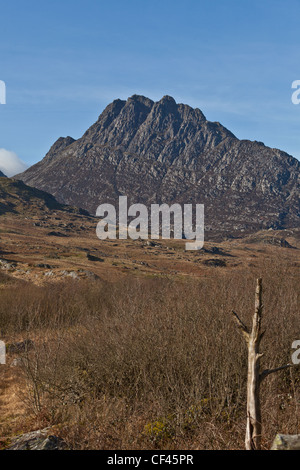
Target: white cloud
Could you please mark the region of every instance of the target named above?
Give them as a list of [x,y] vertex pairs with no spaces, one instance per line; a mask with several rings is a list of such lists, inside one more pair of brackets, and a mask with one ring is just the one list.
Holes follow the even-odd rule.
[[24,170],[29,167],[17,156],[17,154],[11,151],[2,148],[2,150],[0,147],[0,171],[2,171],[6,176],[10,177],[24,171]]

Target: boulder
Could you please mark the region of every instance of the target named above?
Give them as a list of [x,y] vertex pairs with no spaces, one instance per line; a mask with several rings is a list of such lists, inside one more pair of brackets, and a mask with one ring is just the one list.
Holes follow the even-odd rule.
[[292,435],[277,434],[272,445],[271,450],[300,450],[300,434]]
[[5,450],[67,450],[67,444],[60,438],[54,435],[49,435],[49,428],[44,429],[24,434],[12,439],[10,446]]

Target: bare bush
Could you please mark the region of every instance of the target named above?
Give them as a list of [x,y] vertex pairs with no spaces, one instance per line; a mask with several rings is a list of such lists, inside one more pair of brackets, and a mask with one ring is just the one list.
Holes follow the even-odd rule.
[[[29,386],[27,397],[29,407],[37,416],[42,413],[51,424],[59,424],[63,435],[77,448],[113,449],[150,448],[201,448],[212,449],[243,448],[246,399],[247,350],[237,334],[229,313],[234,309],[242,313],[245,320],[250,319],[253,311],[253,291],[258,273],[255,268],[246,272],[236,272],[230,275],[216,274],[193,281],[174,281],[166,279],[128,279],[111,284],[98,281],[87,283],[72,282],[41,288],[32,286],[16,291],[12,288],[3,291],[0,309],[0,326],[8,334],[17,333],[37,336],[34,350],[27,353],[24,368]],[[265,325],[267,332],[264,342],[266,367],[287,362],[292,342],[300,336],[300,322],[297,310],[300,280],[285,270],[284,264],[272,262],[261,269],[259,274],[264,278]],[[262,396],[262,408],[265,434],[262,445],[267,449],[277,431],[293,433],[299,432],[299,372],[286,371],[266,382]]]

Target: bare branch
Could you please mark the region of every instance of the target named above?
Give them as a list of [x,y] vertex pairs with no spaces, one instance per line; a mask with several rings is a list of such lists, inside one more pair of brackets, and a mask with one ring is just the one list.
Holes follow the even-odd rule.
[[293,367],[293,364],[286,364],[286,365],[273,369],[267,369],[260,373],[260,381],[264,380],[267,376],[271,374],[279,371],[282,370],[286,369],[290,367]]
[[249,340],[250,333],[248,328],[239,317],[236,312],[232,311],[232,313],[237,324],[239,328],[242,332],[248,344]]

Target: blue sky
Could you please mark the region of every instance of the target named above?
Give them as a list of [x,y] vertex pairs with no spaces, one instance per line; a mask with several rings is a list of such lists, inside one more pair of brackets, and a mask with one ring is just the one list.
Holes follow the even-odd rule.
[[96,119],[108,103],[117,98],[125,99],[133,94],[142,94],[156,101],[166,94],[173,96],[177,102],[182,102],[201,109],[209,120],[221,122],[239,138],[263,141],[267,146],[280,148],[300,159],[300,106],[291,104],[292,82],[300,78],[300,37],[299,32],[300,0],[160,0],[84,0],[37,1],[12,0],[0,3],[1,24],[0,35],[0,80],[5,81],[7,89],[7,104],[0,106],[0,148],[14,153],[28,165],[40,160],[58,137],[69,135],[78,139]]

